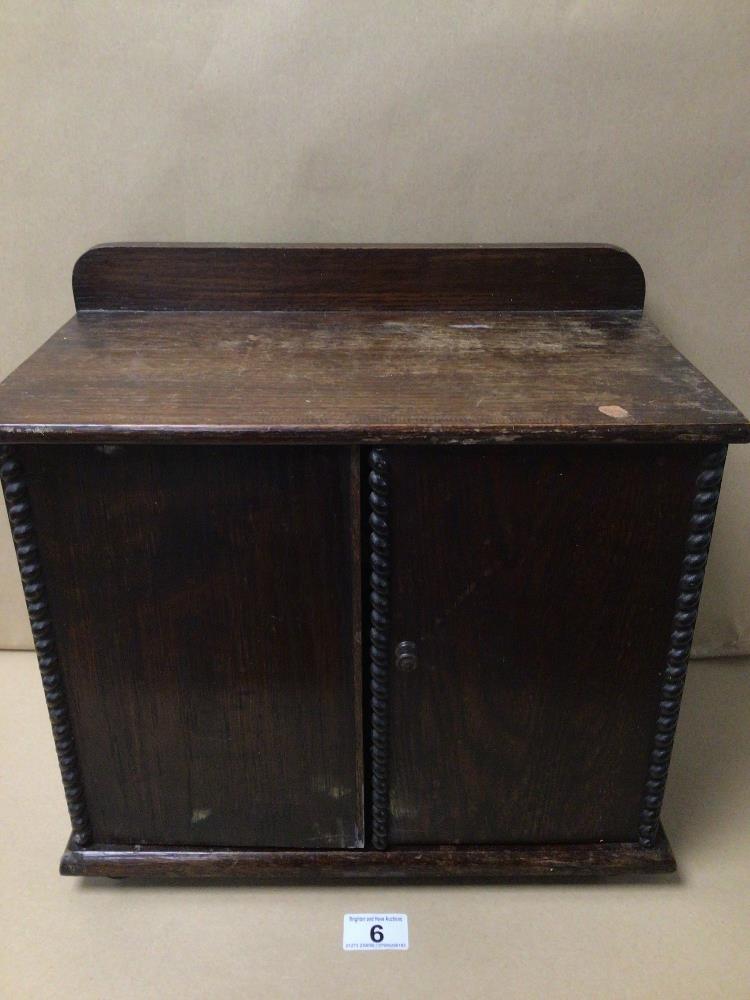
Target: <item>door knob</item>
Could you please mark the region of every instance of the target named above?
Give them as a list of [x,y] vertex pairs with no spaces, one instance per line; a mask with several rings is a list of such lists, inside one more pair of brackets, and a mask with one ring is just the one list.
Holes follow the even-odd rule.
[[416,644],[411,641],[402,641],[397,645],[395,653],[396,655],[396,668],[405,672],[415,670],[418,664],[417,657]]

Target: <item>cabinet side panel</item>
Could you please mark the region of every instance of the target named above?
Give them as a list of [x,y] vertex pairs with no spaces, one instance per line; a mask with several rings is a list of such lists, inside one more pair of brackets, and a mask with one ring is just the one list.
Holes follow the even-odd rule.
[[[392,665],[390,731],[390,840],[391,844],[607,841],[636,841],[684,544],[697,475],[705,449],[678,445],[485,448],[391,448]],[[394,655],[408,642],[409,656]]]
[[359,626],[354,594],[353,507],[351,452],[347,448],[108,447],[49,445],[22,449],[94,837],[96,842],[269,847],[354,847],[362,845],[361,742],[355,708],[361,698],[356,662]]

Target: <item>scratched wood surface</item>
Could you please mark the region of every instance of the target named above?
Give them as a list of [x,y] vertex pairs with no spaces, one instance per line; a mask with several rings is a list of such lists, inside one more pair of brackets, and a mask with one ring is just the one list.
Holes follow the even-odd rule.
[[238,878],[261,882],[323,883],[329,881],[409,881],[539,879],[583,880],[605,876],[667,873],[675,871],[675,863],[667,837],[661,831],[655,847],[645,848],[633,843],[521,845],[474,848],[453,848],[340,851],[295,851],[201,850],[175,847],[160,849],[147,844],[137,851],[111,845],[97,845],[81,851],[69,845],[61,859],[61,874],[145,878]]
[[651,322],[631,312],[516,313],[470,311],[460,312],[309,311],[80,313],[0,386],[0,437],[6,440],[107,440],[111,439],[285,441],[605,440],[748,440],[750,427],[738,410],[666,341]]

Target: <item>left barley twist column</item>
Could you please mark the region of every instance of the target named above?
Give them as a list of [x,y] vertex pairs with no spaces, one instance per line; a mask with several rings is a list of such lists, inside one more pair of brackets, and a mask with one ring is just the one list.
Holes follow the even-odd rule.
[[389,463],[387,454],[383,449],[373,448],[369,455],[370,595],[370,641],[369,645],[370,675],[372,844],[375,849],[385,850],[388,845],[389,794],[388,789],[388,683],[390,651],[390,579],[391,571],[389,509]]
[[72,827],[74,844],[84,846],[91,842],[91,829],[87,812],[79,766],[60,669],[53,628],[34,530],[31,507],[23,469],[15,449],[4,445],[0,449],[0,475],[37,655]]

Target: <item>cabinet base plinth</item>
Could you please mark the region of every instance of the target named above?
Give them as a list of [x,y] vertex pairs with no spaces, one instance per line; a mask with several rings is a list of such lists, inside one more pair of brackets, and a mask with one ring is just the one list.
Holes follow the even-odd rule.
[[261,882],[313,883],[335,881],[392,880],[430,881],[453,880],[496,880],[532,878],[581,879],[604,876],[668,873],[675,870],[674,856],[662,829],[654,847],[644,848],[635,843],[614,843],[488,846],[484,847],[409,847],[384,851],[364,850],[274,850],[147,847],[121,847],[101,844],[81,849],[69,844],[59,866],[63,875],[78,875],[143,878],[238,878]]

